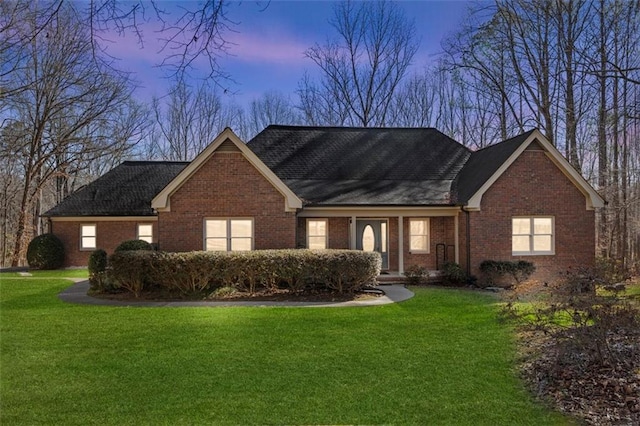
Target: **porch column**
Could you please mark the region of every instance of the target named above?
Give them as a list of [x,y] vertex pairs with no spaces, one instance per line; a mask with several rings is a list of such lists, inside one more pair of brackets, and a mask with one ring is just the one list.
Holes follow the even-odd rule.
[[403,216],[399,216],[398,219],[398,273],[401,274],[404,272],[403,245],[404,247],[403,228]]
[[459,215],[457,212],[454,217],[454,257],[455,263],[460,264],[459,261]]
[[356,248],[356,230],[357,232],[356,223],[356,216],[352,216],[351,218],[350,225],[350,249],[355,250]]

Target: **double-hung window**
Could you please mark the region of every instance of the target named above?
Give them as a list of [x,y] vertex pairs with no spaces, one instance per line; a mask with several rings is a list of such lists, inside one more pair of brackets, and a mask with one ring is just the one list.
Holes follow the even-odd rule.
[[97,226],[94,224],[82,224],[80,227],[80,250],[93,250],[97,248]]
[[429,226],[429,218],[411,218],[409,221],[410,252],[417,253],[429,253],[430,249]]
[[309,219],[307,222],[307,247],[310,249],[326,249],[328,246],[327,239],[328,241],[328,223],[327,219]]
[[205,250],[210,251],[245,251],[253,249],[253,219],[207,219],[205,222]]
[[554,254],[555,250],[554,231],[554,222],[553,217],[514,217],[512,220],[512,255],[545,255]]
[[137,239],[145,241],[149,243],[153,243],[153,225],[151,224],[138,224]]

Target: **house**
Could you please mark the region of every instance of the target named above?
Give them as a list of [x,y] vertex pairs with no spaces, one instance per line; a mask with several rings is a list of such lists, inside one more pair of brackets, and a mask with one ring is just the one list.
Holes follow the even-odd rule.
[[384,270],[402,273],[409,265],[422,265],[433,271],[453,260],[475,275],[482,260],[529,260],[537,265],[536,278],[550,279],[570,267],[593,265],[595,254],[595,209],[603,206],[604,200],[537,129],[474,152],[433,128],[358,128],[273,126],[268,127],[246,144],[227,128],[191,162],[126,162],[74,193],[44,215],[49,218],[51,232],[60,237],[66,248],[66,265],[86,265],[90,252],[99,247],[111,252],[122,240],[140,238],[154,243],[164,251],[273,249],[282,248],[348,248],[381,252]]

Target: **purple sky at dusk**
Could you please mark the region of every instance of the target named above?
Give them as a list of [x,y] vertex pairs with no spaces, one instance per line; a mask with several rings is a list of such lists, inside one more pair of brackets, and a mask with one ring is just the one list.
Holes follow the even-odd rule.
[[[268,3],[264,2],[246,1],[231,4],[228,11],[228,18],[239,25],[233,26],[233,32],[226,32],[224,38],[231,43],[229,53],[220,59],[221,68],[234,80],[223,83],[236,94],[227,94],[225,100],[245,105],[267,91],[276,90],[293,97],[305,70],[314,75],[318,68],[312,61],[304,57],[304,51],[317,43],[323,44],[329,37],[333,38],[333,29],[328,21],[332,14],[332,1],[283,1],[273,0]],[[409,18],[415,19],[417,34],[421,39],[419,50],[414,59],[414,69],[418,70],[431,63],[434,57],[440,50],[440,43],[443,37],[456,29],[464,15],[469,3],[462,1],[424,1],[404,1],[398,2]],[[134,36],[130,34],[125,37],[112,36],[108,49],[109,53],[120,59],[119,66],[135,73],[141,85],[137,95],[144,99],[154,95],[163,96],[167,80],[162,78],[162,71],[153,66],[161,61],[162,55],[157,53],[159,48],[155,41],[154,28],[148,24],[144,28],[145,46],[141,49]]]

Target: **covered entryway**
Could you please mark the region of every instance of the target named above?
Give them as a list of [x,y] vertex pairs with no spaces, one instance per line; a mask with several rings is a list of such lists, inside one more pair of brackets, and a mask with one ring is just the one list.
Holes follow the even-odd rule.
[[388,242],[388,221],[385,219],[357,219],[356,224],[356,250],[375,251],[380,253],[382,260],[382,269],[384,270],[389,269]]

